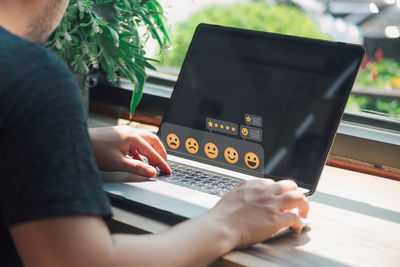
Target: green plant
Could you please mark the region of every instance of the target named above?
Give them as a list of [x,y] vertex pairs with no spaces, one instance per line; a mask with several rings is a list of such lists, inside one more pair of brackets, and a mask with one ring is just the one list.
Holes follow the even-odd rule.
[[366,96],[360,96],[350,95],[349,99],[346,106],[346,111],[365,112],[372,113],[389,116],[395,118],[400,118],[400,101],[387,99],[374,98]]
[[[400,89],[400,63],[391,58],[384,58],[383,49],[376,49],[374,61],[365,56],[364,57],[355,83],[363,87],[372,87],[378,90],[384,90],[388,91]],[[346,109],[354,111],[363,111],[387,115],[397,118],[400,118],[400,101],[393,99],[382,99],[374,97],[360,96],[350,96]]]
[[173,46],[168,57],[164,59],[163,65],[170,66],[180,67],[184,58],[196,26],[201,23],[207,23],[258,30],[286,34],[309,37],[328,39],[328,37],[322,34],[319,29],[307,15],[295,7],[287,5],[269,5],[262,2],[251,2],[249,3],[241,3],[221,5],[214,5],[203,9],[191,15],[189,19],[176,25],[171,35]]
[[129,79],[134,85],[130,108],[130,114],[132,115],[141,99],[144,84],[146,77],[146,68],[156,69],[150,62],[154,60],[145,56],[144,45],[148,38],[156,39],[162,52],[170,40],[164,23],[163,10],[160,4],[155,0],[71,0],[59,26],[51,39],[44,44],[60,55],[75,72],[86,73],[91,69],[102,69],[106,72],[108,81],[115,82],[120,74]]
[[364,64],[361,68],[356,80],[356,84],[363,86],[373,87],[377,88],[394,89],[399,88],[397,80],[400,79],[400,63],[392,59],[387,58],[383,58],[376,61],[369,61]]

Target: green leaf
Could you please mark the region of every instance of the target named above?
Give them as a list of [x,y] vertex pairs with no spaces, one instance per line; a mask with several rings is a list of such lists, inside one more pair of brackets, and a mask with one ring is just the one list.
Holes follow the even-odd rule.
[[108,29],[110,33],[115,46],[118,47],[119,47],[119,37],[118,33],[111,27],[109,26],[105,27]]
[[137,75],[138,82],[139,83],[135,84],[135,92],[132,96],[132,98],[130,108],[130,118],[132,118],[135,111],[138,105],[139,104],[143,94],[143,90],[146,78],[145,76]]
[[[131,101],[130,111],[132,115],[141,99],[146,76],[146,69],[156,69],[150,62],[158,62],[145,56],[144,44],[148,38],[154,38],[164,50],[164,45],[169,39],[165,26],[162,7],[156,0],[98,0],[94,1],[80,0],[84,7],[84,11],[80,11],[77,4],[77,0],[70,0],[69,4],[60,24],[56,30],[53,39],[48,40],[45,45],[56,52],[76,71],[87,71],[91,64],[91,60],[96,61],[105,72],[109,81],[116,81],[119,75],[126,77],[135,85]],[[66,31],[71,37],[71,42],[62,39]],[[59,49],[54,46],[57,39],[60,44]],[[99,29],[94,30],[94,22]],[[145,28],[144,34],[138,33]]]
[[76,25],[70,32],[69,30],[69,34],[73,34],[74,33],[79,29],[79,25]]
[[[154,66],[148,62],[145,62],[145,67],[155,71],[157,70],[155,66]],[[159,62],[158,60],[157,62]]]
[[144,67],[134,62],[129,58],[122,54],[121,56],[122,58],[125,62],[128,65],[136,71],[135,73],[136,75],[140,74],[141,75],[146,76],[146,75]]
[[168,43],[172,43],[171,42],[168,32],[165,27],[164,24],[162,17],[163,10],[160,4],[156,1],[150,1],[145,4],[145,6],[150,10],[155,12],[151,14],[153,15],[152,16],[156,23],[156,24],[159,28],[163,34],[166,39],[167,39]]
[[43,46],[48,47],[54,43],[55,41],[55,39],[47,41],[43,44]]
[[86,27],[92,24],[92,21],[91,21],[87,23],[81,23],[79,24],[81,28],[82,27]]
[[128,0],[124,0],[125,7],[128,9],[131,9],[131,6]]

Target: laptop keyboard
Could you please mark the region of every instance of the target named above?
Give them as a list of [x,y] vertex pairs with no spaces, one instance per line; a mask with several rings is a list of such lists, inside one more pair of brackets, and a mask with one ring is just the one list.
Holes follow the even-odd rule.
[[183,186],[189,188],[196,190],[214,195],[221,196],[234,188],[241,180],[230,177],[224,176],[216,173],[208,172],[195,168],[171,162],[168,162],[168,164],[172,170],[172,174],[167,176],[161,176],[159,177],[162,181]]

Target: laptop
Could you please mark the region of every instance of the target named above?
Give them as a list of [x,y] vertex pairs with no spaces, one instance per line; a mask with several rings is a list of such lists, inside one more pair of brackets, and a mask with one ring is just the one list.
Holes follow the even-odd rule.
[[276,180],[293,179],[305,195],[313,195],[326,160],[364,53],[364,47],[358,45],[305,38],[205,24],[200,24],[196,29],[158,133],[167,150],[169,164],[174,172],[170,176],[161,175],[156,178],[136,183],[122,183],[136,175],[120,172],[102,172],[103,178],[108,182],[104,183],[104,189],[115,201],[148,208],[159,213],[181,218],[192,218],[205,212],[214,206],[225,193],[231,190],[242,180],[262,179],[271,178]]

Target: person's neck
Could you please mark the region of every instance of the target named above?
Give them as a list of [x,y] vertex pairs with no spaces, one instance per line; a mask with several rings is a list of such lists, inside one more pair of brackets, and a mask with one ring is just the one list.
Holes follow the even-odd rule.
[[25,35],[27,28],[32,17],[32,14],[26,10],[30,10],[35,7],[33,7],[28,4],[28,6],[24,6],[20,5],[20,1],[0,1],[0,26],[10,32],[23,38],[28,39]]

